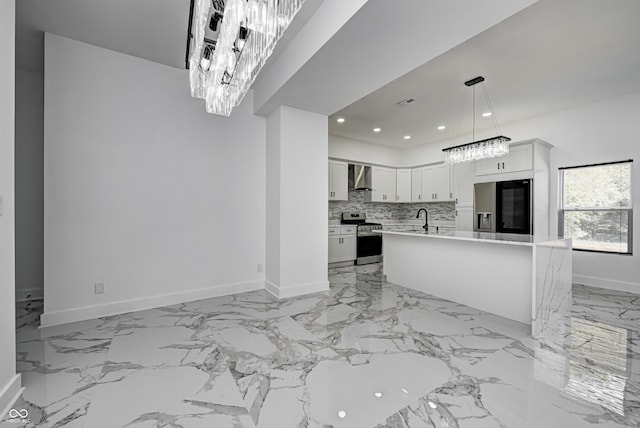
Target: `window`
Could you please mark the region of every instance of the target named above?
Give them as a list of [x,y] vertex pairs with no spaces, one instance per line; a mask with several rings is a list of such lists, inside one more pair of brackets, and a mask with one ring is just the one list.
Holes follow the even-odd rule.
[[631,198],[632,160],[613,163],[564,168],[560,168],[560,190],[559,231],[560,236],[573,238],[573,248],[577,250],[628,254],[632,254],[632,202]]

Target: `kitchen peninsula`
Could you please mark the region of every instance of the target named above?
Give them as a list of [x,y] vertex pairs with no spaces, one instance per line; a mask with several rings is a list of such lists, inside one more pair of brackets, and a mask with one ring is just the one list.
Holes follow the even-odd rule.
[[531,325],[534,336],[543,332],[554,322],[553,315],[560,306],[571,304],[572,265],[571,239],[549,238],[527,235],[456,231],[437,234],[411,231],[381,231],[383,239],[384,272],[390,282],[476,308],[520,322]]

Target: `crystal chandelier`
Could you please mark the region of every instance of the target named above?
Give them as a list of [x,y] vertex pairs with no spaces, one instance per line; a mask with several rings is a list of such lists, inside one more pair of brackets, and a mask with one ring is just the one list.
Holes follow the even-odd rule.
[[[207,112],[220,115],[229,116],[233,108],[240,104],[264,64],[272,53],[276,44],[299,10],[305,0],[195,0],[191,22],[193,43],[189,57],[191,96],[205,100]],[[217,39],[213,40],[205,36],[208,30],[217,32]]]
[[[498,136],[482,140],[475,141],[475,120],[476,116],[475,109],[475,85],[485,80],[481,75],[475,78],[465,82],[467,88],[473,88],[473,99],[472,103],[473,109],[473,119],[472,142],[443,149],[445,153],[445,160],[450,163],[453,164],[497,157],[509,154],[509,144],[510,138],[503,136]],[[486,88],[483,84],[482,86],[485,100],[489,106],[491,113],[493,112]],[[495,115],[491,114],[496,134],[499,134]],[[463,99],[463,105],[468,92],[467,90]]]

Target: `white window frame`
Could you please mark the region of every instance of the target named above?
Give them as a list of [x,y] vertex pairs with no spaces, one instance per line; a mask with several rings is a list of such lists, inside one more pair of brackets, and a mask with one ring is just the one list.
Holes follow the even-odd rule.
[[[558,229],[558,236],[564,237],[564,224],[565,212],[627,212],[628,220],[627,247],[627,252],[613,251],[609,251],[593,249],[573,248],[574,251],[592,252],[606,254],[633,255],[633,188],[634,182],[633,159],[628,160],[584,165],[559,168],[559,172]],[[564,171],[570,169],[577,169],[602,166],[618,164],[631,163],[630,184],[630,208],[574,208],[564,209]]]

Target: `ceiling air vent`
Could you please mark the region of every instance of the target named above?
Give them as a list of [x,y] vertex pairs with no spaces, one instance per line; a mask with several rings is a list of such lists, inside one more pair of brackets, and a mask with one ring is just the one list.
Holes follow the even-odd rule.
[[403,100],[396,103],[396,106],[400,107],[404,107],[415,101],[416,100],[412,98],[408,98],[408,99]]

